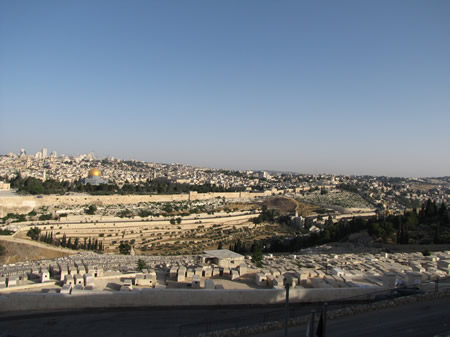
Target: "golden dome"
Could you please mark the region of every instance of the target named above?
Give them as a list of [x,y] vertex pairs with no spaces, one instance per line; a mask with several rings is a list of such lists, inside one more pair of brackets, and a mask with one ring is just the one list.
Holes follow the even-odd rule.
[[92,168],[94,169],[90,169],[88,175],[89,177],[93,176],[97,176],[100,177],[101,175],[100,169],[99,171],[97,168]]

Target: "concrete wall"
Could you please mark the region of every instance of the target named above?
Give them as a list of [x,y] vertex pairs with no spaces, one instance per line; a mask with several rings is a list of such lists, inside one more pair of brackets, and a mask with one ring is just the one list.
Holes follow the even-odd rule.
[[[285,302],[285,291],[276,289],[260,290],[217,290],[203,289],[199,290],[185,289],[144,289],[139,291],[127,292],[100,292],[86,291],[86,295],[82,294],[71,295],[48,293],[12,293],[0,296],[0,312],[32,310],[48,310],[112,307],[168,306],[241,305],[249,304],[260,305],[281,303]],[[380,290],[380,288],[371,288],[311,289],[291,289],[290,294],[290,303],[328,301],[360,295],[369,294]]]

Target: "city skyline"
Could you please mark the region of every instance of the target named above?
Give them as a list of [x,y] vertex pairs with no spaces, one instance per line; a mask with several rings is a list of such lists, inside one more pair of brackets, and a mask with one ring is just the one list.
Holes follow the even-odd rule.
[[[111,155],[98,155],[93,151],[86,153],[78,153],[74,154],[66,153],[58,153],[55,151],[50,151],[46,148],[42,148],[35,152],[28,152],[25,148],[21,148],[18,152],[11,151],[6,154],[0,153],[0,156],[8,156],[12,154],[20,160],[22,155],[29,157],[34,161],[42,161],[51,160],[58,158],[69,158],[79,160],[97,161],[108,160],[112,162],[133,161],[151,164],[175,166],[179,165],[189,167],[203,169],[224,170],[228,170],[244,172],[265,172],[279,174],[285,173],[288,174],[302,175],[319,176],[362,176],[402,178],[419,178],[444,178],[449,177],[449,175],[439,176],[389,176],[381,175],[359,174],[338,173],[317,171],[315,172],[302,172],[282,170],[273,170],[261,168],[236,169],[228,167],[220,167],[204,166],[179,162],[160,162],[148,160],[141,160],[134,158],[122,158]],[[47,156],[43,154],[47,152]]]
[[312,3],[288,1],[278,2],[260,1],[212,3],[206,1],[158,3],[135,1],[128,3],[117,1],[69,2],[43,1],[38,3],[5,1],[0,4],[0,38],[4,52],[0,58],[0,154],[18,153],[21,147],[34,154],[42,148],[71,155],[93,152],[99,157],[113,156],[119,158],[164,163],[176,162],[195,166],[241,170],[266,170],[317,173],[419,177],[450,176],[450,132],[450,46],[446,38],[450,33],[450,4],[445,1],[410,1],[363,3],[357,1]]

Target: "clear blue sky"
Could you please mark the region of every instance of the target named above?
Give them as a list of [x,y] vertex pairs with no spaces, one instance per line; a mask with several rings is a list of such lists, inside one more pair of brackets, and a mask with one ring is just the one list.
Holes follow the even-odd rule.
[[305,173],[365,174],[399,176],[435,176],[450,175],[450,0],[307,1],[244,0],[228,1],[124,1],[43,1],[1,0],[0,5],[0,155],[25,149],[32,154],[44,147],[64,154],[78,154],[92,151],[99,157],[110,155],[120,158],[236,169],[260,169],[293,171]]

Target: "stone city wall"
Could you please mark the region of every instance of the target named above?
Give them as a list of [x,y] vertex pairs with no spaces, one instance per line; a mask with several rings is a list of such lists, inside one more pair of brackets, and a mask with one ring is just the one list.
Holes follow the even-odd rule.
[[135,204],[141,202],[162,202],[183,201],[206,200],[218,198],[235,199],[253,199],[265,196],[269,196],[273,193],[270,190],[262,193],[236,192],[212,193],[203,193],[191,192],[187,194],[157,195],[103,195],[99,196],[85,195],[74,195],[62,196],[58,195],[26,196],[0,197],[0,217],[4,217],[7,213],[26,214],[36,208],[46,206],[62,205],[67,206],[100,205]]
[[[264,305],[285,303],[285,290],[272,289],[266,290],[238,290],[202,289],[198,290],[192,289],[155,289],[149,288],[140,290],[127,292],[103,292],[85,291],[70,295],[54,293],[11,293],[0,296],[0,312],[34,310],[54,310],[65,309],[98,308],[106,307],[110,308],[156,306],[204,306],[227,305]],[[370,294],[379,291],[379,287],[361,288],[315,289],[290,289],[290,303],[330,301],[355,296]]]
[[33,210],[37,205],[35,198],[31,197],[0,197],[0,217],[4,217],[9,213],[23,214],[27,214]]

